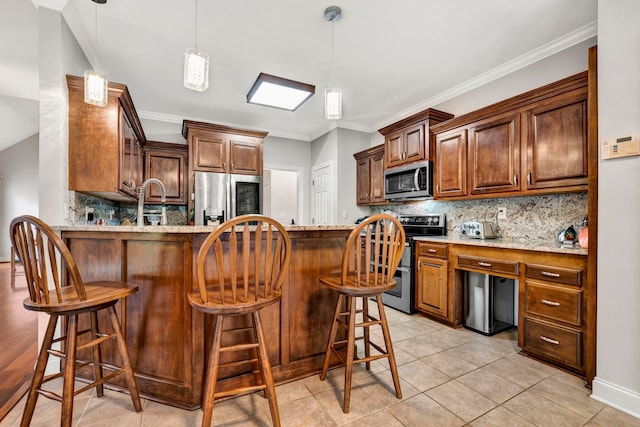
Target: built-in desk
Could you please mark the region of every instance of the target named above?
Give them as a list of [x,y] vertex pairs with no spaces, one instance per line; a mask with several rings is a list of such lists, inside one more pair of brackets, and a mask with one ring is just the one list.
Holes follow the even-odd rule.
[[[200,407],[205,367],[205,359],[210,343],[210,319],[191,308],[186,297],[193,287],[194,263],[201,244],[213,227],[123,227],[70,226],[57,228],[73,254],[84,280],[123,280],[137,284],[139,290],[117,307],[122,323],[141,395],[146,398],[182,408],[192,409]],[[321,285],[317,278],[322,274],[340,270],[341,258],[346,239],[354,226],[287,226],[292,243],[292,256],[288,275],[283,284],[281,302],[263,309],[262,318],[276,382],[283,382],[309,375],[320,371],[333,317],[337,295]],[[221,389],[249,381],[249,375],[221,374]],[[108,348],[103,359],[108,362],[116,355]]]
[[[460,239],[448,237],[417,237],[416,263],[417,269],[416,298],[426,295],[441,295],[437,310],[433,308],[434,304],[421,307],[418,302],[417,308],[421,313],[455,327],[461,326],[463,321],[463,292],[465,272],[471,271],[515,279],[518,283],[518,344],[524,353],[576,373],[591,382],[595,372],[595,360],[596,294],[587,281],[587,251],[583,249],[569,249],[542,242]],[[434,265],[444,267],[447,273],[427,274],[421,272],[421,268],[432,269]]]

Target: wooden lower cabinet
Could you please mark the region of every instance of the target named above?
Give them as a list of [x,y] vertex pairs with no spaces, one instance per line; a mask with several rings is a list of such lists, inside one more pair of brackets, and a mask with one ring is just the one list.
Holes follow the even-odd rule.
[[548,252],[485,246],[482,242],[478,244],[447,243],[428,241],[416,241],[416,307],[419,313],[455,327],[464,324],[463,304],[465,276],[467,272],[477,272],[518,280],[518,344],[522,353],[555,365],[583,377],[590,383],[595,375],[595,330],[596,324],[595,301],[595,282],[587,280],[587,259],[586,255],[558,252]]
[[[94,231],[62,231],[62,237],[70,248],[85,281],[104,280],[124,280],[138,285],[138,291],[117,306],[141,395],[146,398],[185,409],[200,408],[208,352],[211,344],[212,317],[191,309],[187,296],[193,286],[194,263],[200,246],[206,237],[206,233],[165,233]],[[283,284],[281,301],[261,311],[274,378],[277,383],[304,377],[320,371],[332,321],[337,294],[323,287],[318,280],[319,275],[340,270],[342,252],[350,229],[319,231],[293,231],[289,233],[294,248],[289,273]],[[254,374],[240,369],[220,373],[219,389],[228,389],[249,383]],[[108,363],[119,362],[114,346],[104,349],[103,360]],[[229,329],[244,324],[246,318],[239,317],[225,322],[224,328]],[[124,383],[117,378],[110,386],[123,387]],[[81,371],[79,376],[91,376],[93,372]],[[100,324],[106,325],[106,317]]]
[[421,312],[441,317],[446,320],[448,315],[448,262],[446,259],[447,250],[446,245],[440,245],[423,242],[417,242],[416,255],[416,270],[415,274],[416,280],[416,309]]

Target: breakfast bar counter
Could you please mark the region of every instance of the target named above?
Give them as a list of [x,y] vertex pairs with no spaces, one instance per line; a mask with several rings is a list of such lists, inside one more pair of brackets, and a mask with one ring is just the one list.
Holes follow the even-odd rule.
[[[194,409],[200,406],[205,370],[205,358],[210,345],[211,319],[192,309],[186,296],[194,288],[195,262],[201,244],[214,227],[163,226],[134,227],[124,226],[61,226],[56,228],[71,250],[84,280],[122,280],[138,285],[138,292],[125,300],[118,308],[141,395],[146,398],[185,409]],[[275,382],[284,382],[319,372],[330,330],[337,295],[321,285],[317,278],[322,274],[339,270],[343,248],[353,225],[335,226],[287,226],[292,243],[292,255],[289,271],[283,284],[281,301],[263,310],[262,316]],[[221,374],[220,386],[230,388],[249,381],[252,374],[228,372]],[[108,363],[116,356],[108,347],[102,358]],[[114,383],[116,387],[124,384]]]

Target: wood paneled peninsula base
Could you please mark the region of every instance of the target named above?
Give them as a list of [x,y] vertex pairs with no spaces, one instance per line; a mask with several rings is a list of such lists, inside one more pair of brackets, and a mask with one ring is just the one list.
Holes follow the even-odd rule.
[[[137,284],[140,290],[117,307],[121,319],[141,395],[146,398],[181,408],[192,409],[200,407],[205,371],[205,358],[210,346],[212,319],[191,309],[186,296],[194,285],[194,263],[201,244],[213,227],[123,227],[63,226],[58,228],[76,260],[84,280],[122,280]],[[262,318],[268,344],[275,382],[280,383],[320,372],[337,296],[319,284],[318,277],[329,272],[339,271],[342,252],[352,225],[341,226],[287,226],[292,242],[292,255],[290,269],[284,283],[281,302],[263,310]],[[245,370],[221,371],[219,386],[233,387],[252,378]],[[106,351],[102,358],[109,364],[116,357],[115,349]],[[225,329],[240,326],[225,323]],[[117,387],[125,384],[113,383]]]

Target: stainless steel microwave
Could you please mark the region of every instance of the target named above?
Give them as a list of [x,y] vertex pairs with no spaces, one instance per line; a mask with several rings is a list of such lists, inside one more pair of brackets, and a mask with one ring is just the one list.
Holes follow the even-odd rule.
[[388,200],[405,200],[428,199],[433,197],[432,190],[432,161],[424,161],[420,162],[385,170],[384,175],[385,198]]

